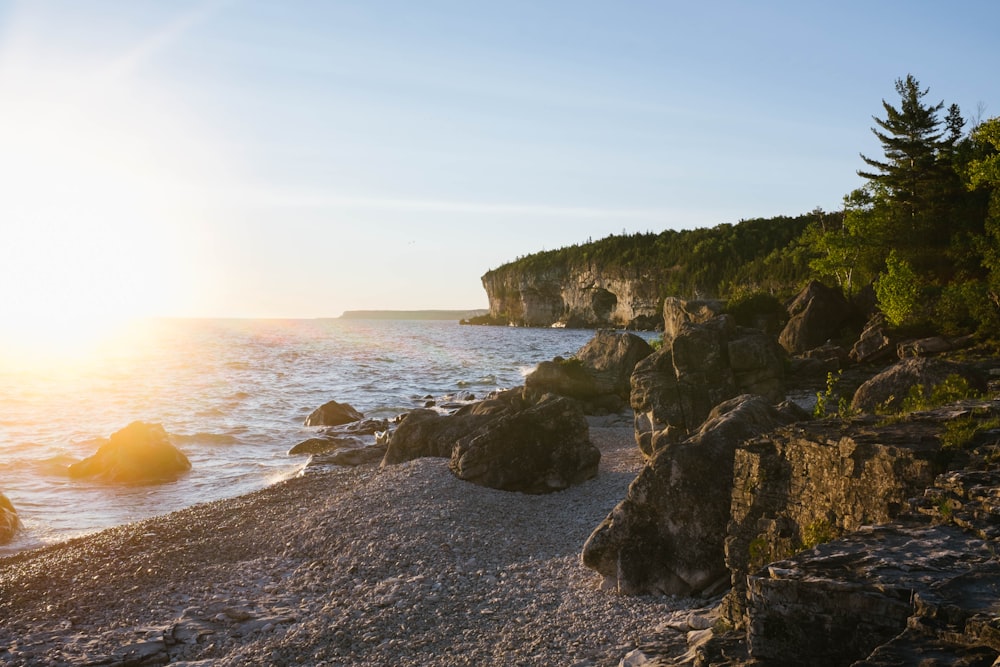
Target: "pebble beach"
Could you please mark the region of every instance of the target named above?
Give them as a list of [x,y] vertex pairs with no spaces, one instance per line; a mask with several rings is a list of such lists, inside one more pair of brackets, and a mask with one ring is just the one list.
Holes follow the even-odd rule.
[[459,480],[448,471],[446,459],[421,459],[396,466],[309,468],[301,475],[250,494],[200,505],[0,560],[0,662],[12,665],[170,664],[191,665],[617,665],[645,643],[679,641],[710,623],[689,611],[703,602],[658,596],[630,597],[603,588],[600,576],[580,564],[580,551],[589,534],[622,498],[642,463],[628,417],[591,418],[590,440],[603,452],[598,477],[567,490],[542,496],[497,491]]

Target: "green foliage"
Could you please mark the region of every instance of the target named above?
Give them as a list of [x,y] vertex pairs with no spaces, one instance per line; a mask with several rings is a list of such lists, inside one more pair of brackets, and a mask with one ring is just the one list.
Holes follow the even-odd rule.
[[784,325],[787,320],[787,311],[783,303],[772,294],[757,290],[739,290],[730,296],[724,311],[732,315],[738,325],[759,328],[759,322],[772,322],[779,328]]
[[934,386],[928,394],[923,385],[918,383],[911,388],[907,396],[902,402],[900,408],[901,414],[931,409],[963,400],[980,397],[979,392],[972,388],[964,377],[957,374],[951,374],[940,383]]
[[816,546],[833,540],[839,537],[839,530],[825,518],[815,520],[802,529],[801,542],[802,549],[810,549]]
[[978,434],[1000,428],[1000,417],[995,417],[988,419],[978,419],[972,415],[946,422],[944,432],[941,437],[942,446],[946,448],[955,449],[963,448],[972,442]]
[[919,302],[920,292],[920,285],[916,274],[910,264],[893,250],[886,260],[886,272],[880,275],[874,284],[879,307],[885,315],[888,322],[894,326],[901,326],[916,310]]
[[648,343],[654,351],[659,351],[663,347],[664,341],[663,336],[659,335],[649,340]]
[[[816,403],[813,410],[813,415],[818,418],[822,418],[827,416],[829,408],[835,396],[837,397],[836,388],[842,376],[843,370],[838,370],[836,374],[829,372],[827,374],[825,390],[821,391],[816,394]],[[846,418],[850,410],[849,403],[844,397],[839,397],[838,404],[838,410],[841,416]]]

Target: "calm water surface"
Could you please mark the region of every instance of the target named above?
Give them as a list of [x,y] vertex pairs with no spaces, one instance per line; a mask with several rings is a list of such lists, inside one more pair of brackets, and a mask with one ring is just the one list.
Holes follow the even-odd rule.
[[[593,336],[593,331],[462,326],[450,321],[322,320],[165,320],[146,323],[141,333],[104,351],[83,367],[26,371],[0,368],[0,488],[18,509],[24,525],[16,541],[0,548],[3,555],[195,504],[248,492],[297,473],[306,459],[286,455],[288,449],[314,432],[301,425],[312,410],[330,399],[349,403],[369,417],[392,417],[422,405],[426,396],[440,398],[467,391],[479,398],[494,390],[523,384],[523,375],[540,361],[573,354]],[[115,487],[68,478],[66,466],[96,452],[100,439],[136,420],[162,423],[176,444],[192,461],[193,471],[175,483],[148,486]]]

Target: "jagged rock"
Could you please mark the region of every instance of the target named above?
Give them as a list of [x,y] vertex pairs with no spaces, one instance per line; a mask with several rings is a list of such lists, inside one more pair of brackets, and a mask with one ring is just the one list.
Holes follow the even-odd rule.
[[863,328],[859,338],[852,347],[849,356],[852,360],[858,363],[870,363],[884,360],[892,354],[893,348],[892,340],[889,334],[889,327],[884,315],[879,312],[870,318]]
[[[847,665],[991,665],[1000,653],[1000,634],[995,611],[1000,582],[1000,566],[995,557],[996,546],[953,526],[894,525],[862,528],[856,533],[771,565],[748,576],[748,643],[750,656],[761,664],[834,666]],[[958,662],[961,656],[974,658],[973,662]]]
[[706,322],[723,313],[724,302],[719,300],[684,300],[677,297],[666,297],[663,303],[664,345],[669,345],[685,323],[698,324]]
[[778,410],[764,397],[744,395],[718,405],[697,433],[681,443],[669,444],[659,451],[631,484],[627,496],[594,531],[584,546],[583,563],[604,576],[606,584],[626,593],[663,593],[677,595],[690,595],[702,592],[722,580],[729,582],[723,547],[729,518],[734,450],[744,440],[797,418]]
[[192,467],[185,455],[170,443],[167,434],[162,425],[134,422],[126,427],[112,434],[108,442],[100,446],[95,454],[77,463],[70,465],[68,472],[71,477],[95,477],[105,482],[120,483],[149,483],[173,481]]
[[822,345],[832,338],[838,337],[849,322],[852,312],[849,304],[839,289],[831,288],[813,280],[798,294],[788,307],[789,320],[779,336],[779,344],[790,354],[798,354]]
[[357,421],[363,419],[364,415],[356,410],[350,405],[345,403],[341,404],[336,401],[329,401],[312,412],[305,421],[305,426],[335,426]]
[[852,409],[863,412],[872,413],[878,411],[898,411],[914,386],[920,385],[925,396],[930,397],[934,387],[942,383],[951,375],[957,375],[967,381],[971,389],[984,393],[988,389],[986,380],[978,370],[970,366],[938,359],[920,358],[909,358],[898,362],[861,385],[854,394],[851,404]]
[[637,443],[645,456],[651,456],[666,443],[681,441],[701,425],[715,406],[741,393],[760,393],[776,403],[784,397],[784,353],[769,337],[759,331],[737,327],[727,314],[700,324],[684,324],[670,343],[637,364],[631,379],[632,389],[630,401],[635,414],[635,430]]
[[929,485],[944,467],[939,436],[943,420],[907,420],[881,424],[871,417],[845,423],[838,418],[799,423],[741,444],[734,454],[731,515],[726,542],[726,559],[733,588],[726,601],[726,615],[735,626],[744,624],[745,583],[747,575],[769,562],[785,558],[802,549],[858,529],[862,525],[895,521],[907,507],[907,500]]
[[630,377],[637,363],[654,351],[643,338],[633,334],[608,331],[600,331],[575,355],[594,378],[598,394],[612,394],[627,400],[630,393]]
[[589,428],[583,413],[575,402],[561,397],[550,396],[530,408],[505,414],[486,423],[474,432],[460,439],[451,454],[450,468],[457,477],[480,485],[503,490],[537,494],[561,490],[596,476],[601,452],[589,441]]
[[11,540],[20,523],[17,512],[10,500],[3,494],[0,493],[0,545],[5,544]]

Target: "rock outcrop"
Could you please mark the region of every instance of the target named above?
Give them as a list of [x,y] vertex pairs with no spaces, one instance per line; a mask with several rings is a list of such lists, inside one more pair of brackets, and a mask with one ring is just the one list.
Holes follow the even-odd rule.
[[849,355],[850,359],[858,363],[870,363],[884,360],[891,357],[893,353],[893,342],[890,336],[890,331],[885,315],[877,311],[864,326],[857,341],[853,345]]
[[730,514],[734,453],[740,442],[798,418],[775,408],[764,397],[744,395],[720,404],[695,434],[683,442],[670,444],[658,451],[633,482],[626,497],[591,535],[583,550],[583,563],[603,575],[606,584],[626,593],[663,593],[675,595],[690,595],[703,592],[720,583],[728,584],[729,574],[725,564],[724,545]]
[[583,414],[575,403],[565,398],[550,396],[525,410],[514,411],[489,421],[474,432],[458,440],[452,452],[449,467],[458,478],[488,487],[534,494],[547,493],[564,489],[594,477],[600,461],[600,451],[589,441],[589,427]]
[[570,269],[555,266],[539,271],[525,271],[506,268],[488,272],[481,279],[488,296],[491,320],[519,326],[547,326],[558,325],[583,328],[617,327],[652,330],[660,325],[659,284],[652,276],[638,275],[632,270],[615,268],[603,269],[593,266]]
[[452,415],[443,415],[430,410],[416,410],[406,415],[390,438],[382,465],[387,466],[426,456],[450,458],[449,467],[456,476],[474,483],[504,490],[531,493],[545,493],[560,490],[596,475],[601,453],[589,442],[589,428],[582,411],[575,401],[549,394],[536,400],[522,387],[464,407]]
[[744,393],[759,394],[776,403],[784,399],[784,353],[771,338],[759,331],[737,327],[729,315],[723,315],[699,324],[684,323],[671,342],[637,364],[631,378],[632,391],[630,401],[635,414],[636,439],[642,452],[649,458],[666,443],[680,441],[699,428],[713,408],[724,401]]
[[698,324],[706,322],[722,314],[724,306],[724,302],[720,300],[686,300],[675,297],[665,297],[663,304],[663,335],[664,345],[670,344],[680,331],[684,324]]
[[0,493],[0,545],[5,544],[10,541],[18,528],[20,523],[17,512],[10,500],[3,494]]
[[985,392],[988,388],[986,380],[979,371],[968,365],[937,359],[919,357],[904,359],[868,380],[857,389],[851,402],[852,409],[860,412],[873,413],[877,411],[894,412],[899,410],[910,393],[911,389],[918,387],[923,396],[930,398],[935,386],[941,385],[953,374],[966,382],[969,388],[979,392]]
[[630,378],[637,363],[652,353],[652,349],[645,340],[633,334],[608,331],[599,331],[572,359],[558,358],[540,363],[525,379],[525,388],[539,394],[552,393],[582,401],[587,413],[618,412],[628,402],[630,391]]
[[345,403],[341,404],[336,401],[329,401],[312,412],[305,421],[305,426],[336,426],[362,420],[365,416],[356,410],[351,405]]
[[168,436],[162,425],[134,422],[126,427],[112,434],[108,442],[100,446],[95,454],[77,463],[70,465],[68,471],[70,476],[76,478],[94,478],[111,483],[137,484],[175,481],[181,474],[191,469],[191,463],[184,454],[170,443]]
[[830,339],[838,337],[849,322],[852,314],[851,307],[839,289],[828,287],[816,281],[812,281],[798,294],[788,307],[789,319],[779,337],[779,344],[790,354],[799,354],[824,344]]
[[726,540],[726,561],[732,575],[727,615],[735,625],[743,625],[746,575],[769,563],[871,524],[894,522],[907,507],[907,500],[929,486],[945,466],[941,453],[941,422],[910,419],[881,425],[873,416],[844,423],[838,417],[796,424],[742,444],[734,454],[731,517]]

